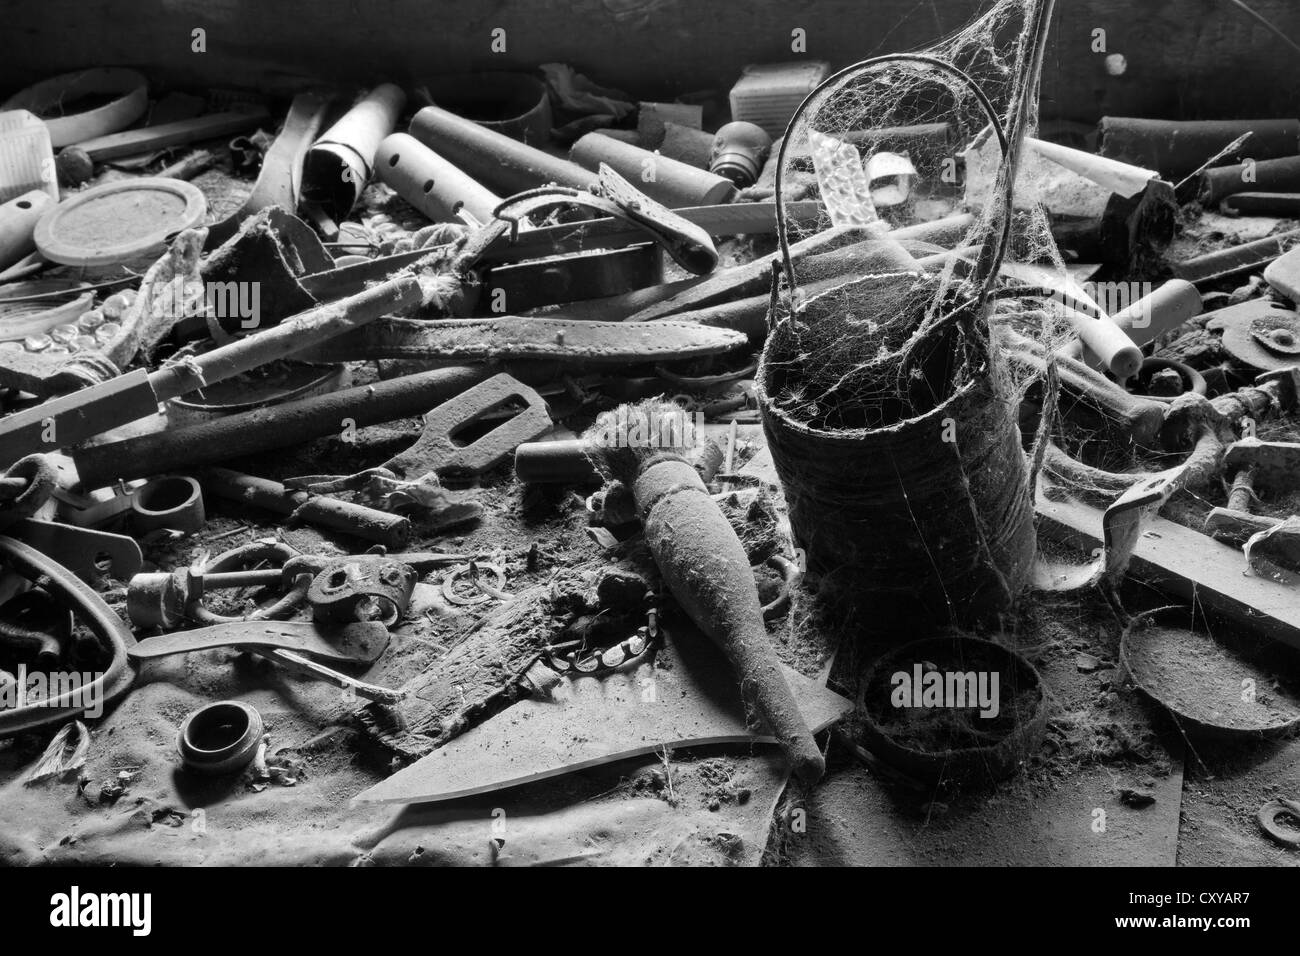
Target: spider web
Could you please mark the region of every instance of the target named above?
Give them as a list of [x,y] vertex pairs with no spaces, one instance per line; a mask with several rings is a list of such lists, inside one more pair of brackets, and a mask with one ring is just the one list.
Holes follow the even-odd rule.
[[[1035,20],[1046,0],[1000,0],[978,19],[924,51],[868,61],[834,76],[805,103],[782,142],[781,199],[816,198],[822,202],[819,217],[786,223],[783,238],[791,245],[832,228],[854,231],[852,251],[840,256],[856,265],[810,291],[802,288],[799,260],[786,273],[778,318],[792,318],[778,333],[767,357],[776,372],[771,400],[797,419],[824,428],[874,428],[922,414],[960,386],[969,373],[987,364],[1009,400],[1018,402],[1029,385],[1043,376],[1041,367],[999,360],[981,311],[994,283],[987,280],[1001,258],[1037,265],[1049,288],[1066,283],[1066,272],[1043,209],[1038,204],[1010,202],[1004,192],[1009,170],[977,195],[962,194],[962,151],[993,124],[1010,139],[1033,134],[1036,125],[1038,75],[1034,68]],[[1002,304],[998,318],[1051,349],[1066,342],[1069,324],[1052,310],[1019,311]],[[933,353],[936,325],[960,320],[970,340],[954,343],[957,360],[943,365],[949,381],[920,380],[933,355],[911,355],[917,348]],[[894,238],[957,216],[964,197],[975,216],[956,229],[957,243]],[[873,171],[897,172],[901,159],[913,175],[870,178]]]

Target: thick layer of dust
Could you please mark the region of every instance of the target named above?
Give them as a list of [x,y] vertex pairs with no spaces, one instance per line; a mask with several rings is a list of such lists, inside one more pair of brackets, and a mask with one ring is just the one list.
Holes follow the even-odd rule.
[[[1004,738],[1017,727],[1032,720],[1042,703],[1042,690],[1021,674],[1009,673],[1008,658],[979,643],[955,643],[946,649],[937,643],[927,645],[931,650],[924,660],[901,649],[880,662],[863,690],[863,708],[868,719],[899,746],[935,755],[958,750],[988,747]],[[893,704],[894,689],[892,682],[894,671],[901,672],[912,678],[914,664],[922,664],[923,671],[954,672],[998,675],[996,716],[981,716],[981,706],[898,707]]]
[[1300,706],[1278,686],[1274,675],[1215,641],[1212,637],[1180,627],[1152,624],[1135,627],[1125,639],[1125,660],[1138,684],[1174,712],[1204,725],[1242,732],[1274,732],[1300,722]]
[[[353,731],[337,691],[219,651],[156,665],[114,714],[94,727],[90,759],[83,774],[28,789],[16,779],[41,751],[48,733],[0,742],[0,856],[5,862],[190,863],[477,863],[560,860],[665,864],[752,862],[772,804],[785,776],[769,747],[755,753],[671,754],[556,780],[440,815],[353,809],[347,801],[389,771],[362,736]],[[890,784],[897,813],[889,828],[911,841],[921,862],[1015,861],[1017,848],[989,839],[993,826],[1004,824],[1036,846],[1038,820],[1015,808],[1082,791],[1088,807],[1129,814],[1140,838],[1171,787],[1177,799],[1178,729],[1119,673],[1119,625],[1099,600],[1024,600],[1007,636],[1040,669],[1052,710],[1042,749],[994,793]],[[1300,743],[1217,746],[1197,742],[1189,754],[1178,862],[1191,865],[1297,864],[1297,856],[1262,838],[1253,814],[1265,800],[1300,793]],[[481,522],[420,536],[412,547],[479,552],[506,563],[510,590],[546,581],[554,570],[600,554],[585,535],[587,516],[580,497],[570,489],[520,486],[503,467],[476,492],[486,512]],[[248,778],[195,789],[177,772],[174,733],[188,710],[224,696],[250,700],[267,716],[273,749],[302,762],[295,786],[254,790]],[[303,528],[282,528],[272,516],[217,503],[200,535],[147,549],[148,568],[181,566],[203,550],[214,554],[263,537],[279,537],[308,554],[362,551],[361,543]],[[414,442],[420,423],[411,419],[360,430],[356,443],[328,438],[230,464],[257,475],[282,478],[326,470],[348,473],[379,462]],[[839,646],[832,687],[853,697],[870,649],[800,594],[789,616],[768,627],[780,656],[806,673],[815,673]],[[482,612],[447,609],[406,623],[367,680],[393,687],[437,663]],[[1229,222],[1190,209],[1170,258],[1216,249],[1297,224]],[[388,190],[371,187],[360,215],[393,229],[371,229],[375,246],[424,223]],[[1153,469],[1173,463],[1169,458],[1103,448],[1093,435],[1076,433],[1061,438],[1074,455],[1117,470]],[[1192,360],[1212,381],[1235,387],[1251,380],[1250,370],[1219,367],[1223,357],[1192,322],[1183,345],[1168,354]],[[825,795],[838,794],[848,808],[878,782],[844,747],[834,743]],[[218,168],[197,178],[217,219],[239,207],[251,187]],[[1163,514],[1198,530],[1208,508],[1226,503],[1226,490],[1215,488],[1172,500]],[[789,803],[778,816],[768,862],[802,861],[789,825],[799,804]],[[725,243],[726,263],[772,251],[768,239]],[[489,849],[491,810],[504,805],[511,825],[504,848]],[[1265,496],[1256,510],[1267,515],[1290,515],[1300,503],[1294,495]],[[1260,438],[1298,441],[1300,428],[1286,419],[1261,424]],[[1221,305],[1251,277],[1239,277],[1210,290],[1206,309]],[[1122,791],[1158,793],[1156,808],[1129,812]],[[239,592],[222,598],[219,609],[250,608],[259,596]],[[123,582],[105,582],[101,591],[120,610],[125,596]],[[534,573],[527,570],[527,551],[536,541],[542,559]],[[880,834],[858,832],[856,846],[878,846]],[[744,541],[752,558],[765,544],[758,538]],[[206,810],[207,832],[196,829],[197,810]],[[814,826],[807,838],[820,840],[829,830]],[[932,846],[914,832],[939,835]],[[358,382],[374,373],[358,364]]]

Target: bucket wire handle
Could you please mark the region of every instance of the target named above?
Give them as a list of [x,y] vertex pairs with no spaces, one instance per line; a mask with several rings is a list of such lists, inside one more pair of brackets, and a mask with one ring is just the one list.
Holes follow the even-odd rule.
[[[995,134],[1005,163],[1010,152],[1007,135],[992,103],[979,85],[969,76],[958,68],[934,57],[923,54],[892,54],[860,61],[830,76],[817,85],[800,104],[789,121],[779,150],[775,181],[777,231],[784,273],[791,293],[797,288],[786,227],[787,221],[783,195],[783,174],[792,131],[811,103],[830,87],[856,73],[866,73],[884,65],[900,62],[919,63],[947,74],[965,85],[974,96]],[[1000,261],[1002,251],[1009,243],[1012,219],[1009,209],[1004,212],[995,261]]]

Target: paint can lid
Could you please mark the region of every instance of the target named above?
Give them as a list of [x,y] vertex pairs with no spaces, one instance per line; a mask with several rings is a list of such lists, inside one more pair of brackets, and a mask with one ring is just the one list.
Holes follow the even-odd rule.
[[61,264],[88,267],[110,266],[144,257],[156,257],[162,254],[170,238],[183,230],[201,224],[207,210],[206,198],[198,188],[185,181],[162,178],[140,178],[97,186],[75,195],[50,209],[37,223],[34,237],[38,250],[47,259]]

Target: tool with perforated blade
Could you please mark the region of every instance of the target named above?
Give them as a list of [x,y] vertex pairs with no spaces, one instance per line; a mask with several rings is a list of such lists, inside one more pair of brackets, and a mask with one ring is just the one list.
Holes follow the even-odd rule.
[[[412,447],[385,462],[382,466],[400,477],[414,479],[430,472],[446,476],[466,477],[481,474],[506,460],[520,444],[534,440],[551,429],[552,423],[544,400],[535,390],[502,372],[434,408],[425,418],[422,434]],[[484,418],[487,414],[512,403],[523,403],[523,410],[476,439],[468,442],[457,441],[457,435]]]

